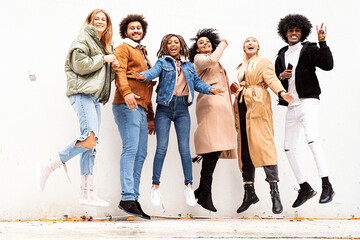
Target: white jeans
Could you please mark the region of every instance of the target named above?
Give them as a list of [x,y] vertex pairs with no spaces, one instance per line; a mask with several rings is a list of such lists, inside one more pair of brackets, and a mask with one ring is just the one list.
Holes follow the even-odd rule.
[[285,141],[284,145],[285,153],[288,159],[294,173],[299,184],[306,182],[306,177],[304,176],[301,161],[296,153],[296,147],[299,136],[300,126],[301,124],[303,126],[306,139],[309,147],[312,153],[316,163],[318,171],[320,177],[324,177],[328,176],[328,171],[326,162],[324,154],[318,136],[318,110],[320,101],[318,99],[310,98],[308,99],[302,99],[300,105],[292,106],[288,107],[288,110],[286,115],[285,132]]

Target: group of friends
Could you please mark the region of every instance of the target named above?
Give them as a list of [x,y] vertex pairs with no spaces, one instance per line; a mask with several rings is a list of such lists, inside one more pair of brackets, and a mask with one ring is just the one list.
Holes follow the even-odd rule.
[[[69,49],[65,64],[67,87],[66,93],[78,117],[81,135],[48,161],[38,163],[36,176],[39,188],[43,191],[48,177],[57,168],[63,165],[67,173],[65,163],[80,153],[81,187],[79,204],[107,207],[109,203],[95,195],[93,169],[101,119],[100,104],[106,104],[110,98],[111,82],[115,80],[116,91],[112,104],[112,110],[122,141],[122,151],[120,162],[121,200],[118,207],[130,214],[147,219],[151,217],[143,211],[138,200],[140,195],[139,187],[142,168],[147,155],[148,135],[156,134],[157,144],[154,160],[150,201],[155,206],[160,206],[160,177],[168,146],[170,125],[174,122],[184,175],[184,191],[186,204],[193,207],[197,203],[207,210],[217,212],[212,200],[212,188],[213,174],[219,158],[226,159],[238,158],[239,166],[244,181],[244,199],[237,212],[241,213],[259,201],[254,189],[255,168],[263,167],[270,186],[273,213],[280,214],[283,210],[278,185],[279,180],[270,95],[268,87],[279,97],[279,104],[287,106],[284,150],[300,187],[297,198],[292,207],[297,208],[318,193],[310,186],[304,173],[302,160],[295,151],[300,128],[303,125],[306,140],[315,160],[322,183],[322,190],[319,203],[331,202],[335,193],[330,182],[326,161],[318,135],[318,113],[320,88],[315,69],[331,70],[333,66],[332,54],[326,43],[326,26],[316,27],[319,44],[305,41],[312,29],[312,24],[304,15],[290,14],[281,19],[278,25],[278,34],[288,44],[279,51],[274,67],[270,60],[259,55],[260,45],[255,37],[247,37],[243,44],[243,61],[238,67],[237,81],[230,84],[228,75],[220,60],[228,45],[226,39],[221,39],[217,30],[210,28],[200,29],[192,40],[193,44],[189,48],[181,35],[169,33],[163,37],[157,55],[158,59],[153,67],[149,61],[146,49],[141,43],[147,32],[148,24],[143,15],[131,14],[120,21],[120,36],[125,40],[113,52],[111,44],[113,32],[111,19],[108,13],[101,9],[95,9],[87,16],[81,32],[72,43]],[[197,157],[192,159],[190,151],[190,117],[188,108],[194,101],[194,91],[199,92],[196,103],[197,128],[194,135],[194,140]],[[193,191],[192,161],[202,161],[199,187]],[[155,115],[151,100],[155,84],[157,105]],[[233,93],[235,101],[231,103]],[[158,82],[152,81],[158,77]]]

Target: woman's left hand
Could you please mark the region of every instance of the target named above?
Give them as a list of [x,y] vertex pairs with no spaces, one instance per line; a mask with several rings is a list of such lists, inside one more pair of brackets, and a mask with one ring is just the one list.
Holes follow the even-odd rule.
[[141,74],[135,71],[132,71],[131,74],[137,79],[143,79],[141,80],[145,79],[145,75],[141,75]]
[[281,92],[281,97],[290,104],[294,102],[294,95],[290,93]]
[[148,121],[148,135],[155,135],[156,132],[155,127],[154,120],[150,121]]
[[120,65],[118,60],[116,58],[112,63],[111,65],[114,70],[116,70],[120,68]]
[[215,95],[218,95],[223,96],[222,92],[223,94],[224,92],[224,90],[220,89],[219,89],[213,88],[215,89],[210,89],[210,92]]

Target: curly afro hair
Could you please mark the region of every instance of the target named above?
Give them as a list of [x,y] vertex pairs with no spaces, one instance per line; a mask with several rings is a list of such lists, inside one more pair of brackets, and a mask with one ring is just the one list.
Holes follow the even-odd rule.
[[203,28],[205,29],[200,29],[197,33],[195,37],[190,39],[191,41],[195,41],[189,50],[189,58],[190,62],[194,62],[195,55],[199,52],[196,51],[197,47],[197,41],[202,37],[207,37],[210,41],[213,49],[212,51],[213,53],[221,41],[220,38],[219,34],[218,34],[216,29],[210,28]]
[[141,23],[143,31],[143,34],[142,39],[144,38],[147,32],[147,30],[148,24],[143,15],[135,14],[128,14],[120,23],[120,34],[121,38],[125,39],[128,36],[126,36],[128,24],[131,22],[137,21]]
[[312,25],[310,21],[304,16],[300,14],[290,14],[281,19],[278,25],[278,35],[287,43],[288,43],[288,39],[286,35],[287,31],[292,28],[296,27],[301,29],[301,33],[302,35],[300,41],[302,42],[308,37],[311,32]]

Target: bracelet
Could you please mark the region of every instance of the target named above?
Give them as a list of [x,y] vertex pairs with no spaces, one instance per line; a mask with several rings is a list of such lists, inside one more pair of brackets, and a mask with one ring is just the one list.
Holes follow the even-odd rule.
[[325,39],[325,37],[322,37],[317,40],[321,41],[324,41]]

